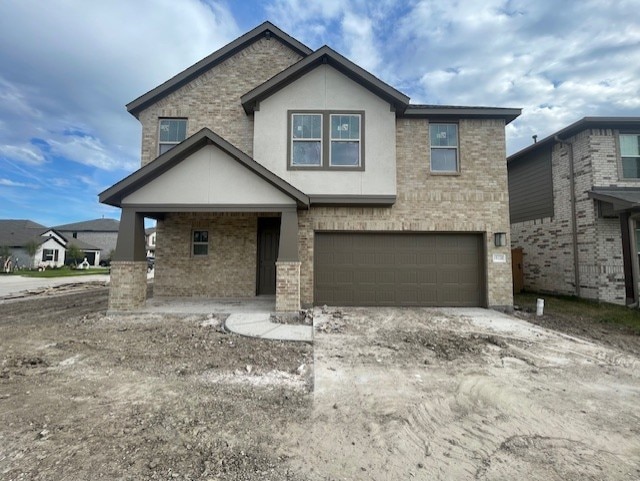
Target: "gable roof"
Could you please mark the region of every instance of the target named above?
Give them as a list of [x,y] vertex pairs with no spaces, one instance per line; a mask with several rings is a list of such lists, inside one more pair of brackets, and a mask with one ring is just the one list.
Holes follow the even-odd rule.
[[523,110],[519,108],[506,108],[473,106],[460,106],[436,105],[410,104],[405,111],[403,115],[405,117],[426,118],[448,120],[463,118],[504,119],[507,125],[517,118]]
[[148,106],[173,92],[202,74],[263,37],[274,38],[304,57],[312,53],[312,50],[271,23],[267,21],[260,25],[176,75],[164,83],[141,96],[126,105],[128,112],[138,118],[138,114]]
[[325,45],[317,50],[242,96],[241,101],[245,111],[248,114],[256,110],[260,101],[270,96],[306,74],[321,64],[328,64],[394,106],[399,111],[404,111],[409,103],[410,98],[373,75]]
[[275,174],[208,128],[203,128],[198,132],[133,173],[108,189],[99,194],[99,202],[120,207],[123,198],[139,189],[164,173],[195,152],[207,145],[214,145],[258,176],[290,197],[300,206],[309,206],[309,197]]
[[544,147],[549,147],[559,140],[565,140],[584,130],[593,128],[602,129],[612,128],[619,129],[640,129],[640,117],[585,117],[570,125],[527,147],[507,157],[508,163],[519,159],[529,153],[534,152]]
[[102,250],[100,248],[93,245],[82,240],[76,238],[72,238],[67,241],[66,248],[67,248],[72,245],[73,245],[82,250],[87,250],[98,251]]
[[48,229],[44,226],[35,222],[29,220],[21,219],[16,220],[12,219],[0,220],[0,246],[15,247],[22,247],[31,241],[41,243],[39,236]]
[[54,230],[59,231],[67,231],[102,232],[118,232],[119,228],[119,221],[114,219],[106,218],[100,218],[102,219],[97,219],[61,225],[53,227]]

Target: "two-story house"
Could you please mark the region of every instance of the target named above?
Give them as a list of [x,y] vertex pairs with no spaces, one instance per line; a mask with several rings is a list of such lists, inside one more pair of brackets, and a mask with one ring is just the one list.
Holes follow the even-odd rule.
[[145,250],[143,217],[158,219],[154,296],[248,297],[274,294],[277,311],[293,311],[312,305],[422,306],[485,306],[508,309],[513,305],[510,261],[507,174],[505,156],[505,125],[520,115],[520,109],[414,105],[408,97],[326,46],[313,51],[267,21],[126,106],[142,125],[142,168],[100,194],[100,202],[123,208],[115,260],[112,264],[110,311],[133,309],[145,303]]
[[640,118],[616,117],[587,117],[510,156],[508,162],[512,246],[523,250],[524,286],[527,290],[565,294],[620,304],[633,304],[638,302],[638,272],[637,223],[640,213]]

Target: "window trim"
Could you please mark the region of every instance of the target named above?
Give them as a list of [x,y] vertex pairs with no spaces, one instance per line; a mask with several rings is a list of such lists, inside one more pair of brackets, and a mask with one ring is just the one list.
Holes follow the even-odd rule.
[[[460,127],[458,122],[429,122],[427,136],[428,134],[429,154],[429,171],[431,175],[457,176],[461,174],[461,160],[460,137]],[[456,125],[457,142],[455,147],[449,146],[433,146],[431,143],[431,127],[437,125]],[[433,149],[452,149],[455,148],[456,156],[456,170],[433,170],[432,163],[432,153]]]
[[623,159],[621,147],[620,135],[634,135],[640,137],[640,132],[636,131],[622,131],[618,130],[614,132],[614,135],[616,147],[616,151],[618,170],[618,177],[620,181],[631,182],[640,182],[640,177],[624,177]]
[[[161,145],[173,145],[167,152],[177,145],[178,145],[188,137],[187,133],[188,131],[188,118],[184,117],[159,117],[157,124],[157,154],[158,156],[162,155],[161,150]],[[185,122],[185,137],[182,141],[176,142],[162,142],[161,139],[160,127],[163,120],[179,120]]]
[[358,143],[359,151],[359,163],[357,166],[349,165],[336,165],[332,164],[332,149],[331,149],[333,142],[353,142],[355,139],[333,139],[331,129],[329,128],[328,138],[329,144],[329,155],[328,164],[331,169],[338,169],[342,170],[348,168],[360,167],[362,159],[362,143],[361,139],[362,133],[362,125],[363,115],[359,113],[332,113],[334,112],[328,114],[328,123],[330,128],[332,123],[331,121],[333,116],[357,116],[359,119]]
[[[291,167],[303,170],[313,170],[322,168],[324,161],[324,138],[325,134],[324,123],[324,116],[322,111],[306,111],[304,112],[293,112],[289,115],[288,132],[289,143],[288,154],[289,160]],[[320,138],[299,139],[295,139],[293,135],[293,117],[296,115],[307,115],[320,116]],[[320,141],[320,164],[293,164],[293,148],[294,142],[317,142]]]
[[[365,122],[366,118],[364,110],[318,110],[308,109],[306,110],[287,110],[287,146],[286,169],[292,171],[296,170],[313,171],[365,171],[365,138],[366,126]],[[292,120],[294,114],[318,114],[322,115],[322,133],[321,146],[322,152],[321,161],[321,165],[313,165],[309,166],[299,165],[292,165],[292,147],[293,143],[292,132]],[[358,115],[360,118],[360,164],[357,166],[348,166],[330,165],[331,132],[330,125],[332,115]]]
[[[209,240],[210,238],[209,233],[209,229],[192,229],[191,234],[190,242],[191,246],[191,257],[194,258],[207,257],[209,254]],[[196,232],[207,232],[207,241],[205,242],[202,241],[196,242],[194,238]],[[195,254],[195,246],[202,246],[202,245],[206,246],[207,252],[203,254]]]

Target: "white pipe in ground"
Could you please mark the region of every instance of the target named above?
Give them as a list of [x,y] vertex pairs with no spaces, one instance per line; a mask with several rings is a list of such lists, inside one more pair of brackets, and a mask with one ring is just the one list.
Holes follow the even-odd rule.
[[536,314],[537,316],[541,316],[543,315],[544,307],[544,299],[537,299],[536,310]]

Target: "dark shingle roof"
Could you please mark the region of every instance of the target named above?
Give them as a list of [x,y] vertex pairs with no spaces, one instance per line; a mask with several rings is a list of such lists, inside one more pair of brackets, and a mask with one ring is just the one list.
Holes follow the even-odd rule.
[[119,228],[119,221],[114,219],[102,218],[103,219],[98,219],[74,223],[56,226],[54,228],[55,230],[63,232],[75,231],[78,232],[118,232]]
[[69,246],[73,245],[77,247],[82,250],[93,250],[97,251],[101,250],[100,248],[76,238],[72,238],[70,239],[69,239],[66,247],[68,248]]
[[0,246],[15,247],[22,247],[31,241],[42,242],[47,239],[40,238],[41,234],[48,230],[45,226],[32,221],[23,219],[15,220],[10,219],[8,220],[0,220]]

